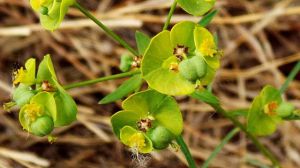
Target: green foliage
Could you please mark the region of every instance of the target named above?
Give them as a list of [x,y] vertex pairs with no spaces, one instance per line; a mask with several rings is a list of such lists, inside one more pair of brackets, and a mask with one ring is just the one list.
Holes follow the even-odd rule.
[[200,26],[205,27],[207,26],[218,13],[218,10],[214,10],[210,12],[203,17],[198,23]]
[[195,16],[200,16],[204,14],[210,10],[214,5],[216,0],[177,0],[177,1],[182,8],[188,13]]
[[[143,59],[141,68],[144,79],[146,80],[150,87],[162,93],[170,95],[184,95],[193,93],[196,87],[209,84],[213,79],[216,71],[220,65],[220,55],[217,49],[217,47],[214,41],[214,37],[210,34],[208,30],[192,22],[185,21],[175,25],[171,31],[163,31],[154,37],[151,41],[147,49]],[[191,66],[187,65],[191,64]]]
[[131,93],[132,93],[140,87],[142,83],[142,79],[140,74],[136,74],[138,75],[135,75],[128,80],[126,81],[119,87],[113,92],[109,94],[99,101],[99,104],[105,104],[113,102],[123,98]]
[[150,37],[143,33],[138,31],[136,31],[135,36],[136,41],[137,45],[138,51],[140,55],[144,55],[145,52],[149,44],[151,39],[150,38]]
[[[151,149],[153,144],[153,149],[162,149],[168,146],[175,137],[181,134],[182,130],[183,124],[181,113],[177,104],[175,100],[171,97],[157,92],[153,90],[147,90],[134,94],[126,99],[123,103],[122,106],[124,110],[119,112],[115,114],[111,117],[111,121],[114,133],[119,137],[124,144],[132,148],[133,146],[137,147],[139,152],[145,153],[142,147],[144,145],[137,145],[144,139],[145,142],[148,138],[151,142]],[[122,136],[123,133],[129,136]],[[150,149],[150,146],[147,146],[147,149]],[[149,153],[150,151],[146,152]]]
[[14,84],[17,85],[14,89],[13,94],[13,100],[18,107],[21,108],[19,115],[19,120],[24,130],[38,136],[44,136],[50,134],[54,128],[71,124],[72,122],[76,120],[77,108],[76,104],[72,98],[64,89],[58,82],[57,79],[50,55],[46,55],[39,65],[38,70],[36,75],[35,72],[36,64],[35,59],[31,59],[27,60],[25,66],[25,71],[22,67],[14,74],[15,76]]
[[63,20],[65,15],[67,12],[69,7],[73,5],[75,2],[75,0],[30,0],[31,7],[37,12],[40,13],[40,21],[42,25],[45,29],[53,31],[53,30],[57,29]]

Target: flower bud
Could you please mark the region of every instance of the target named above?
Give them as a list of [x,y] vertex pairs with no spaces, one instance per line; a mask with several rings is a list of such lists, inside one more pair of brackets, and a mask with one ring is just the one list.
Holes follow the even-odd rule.
[[149,131],[147,134],[152,142],[155,149],[164,149],[168,147],[168,146],[174,138],[174,136],[169,130],[162,126],[158,126],[150,130]]
[[54,128],[54,124],[52,118],[47,115],[45,115],[40,117],[39,117],[32,123],[30,127],[31,127],[30,130],[32,133],[33,134],[37,136],[45,136],[51,133]]
[[120,69],[122,72],[126,72],[129,71],[133,62],[133,57],[127,54],[125,54],[121,56]]

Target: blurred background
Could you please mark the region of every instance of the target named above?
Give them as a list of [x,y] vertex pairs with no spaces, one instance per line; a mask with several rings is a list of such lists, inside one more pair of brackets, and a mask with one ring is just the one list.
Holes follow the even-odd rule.
[[[300,58],[300,0],[217,0],[216,7],[219,11],[218,15],[209,26],[210,31],[218,34],[220,48],[224,50],[225,55],[222,60],[222,67],[218,72],[213,88],[214,93],[219,97],[225,109],[229,110],[247,108],[253,99],[259,92],[264,85],[269,84],[280,88],[293,66]],[[58,137],[56,144],[49,144],[46,138],[37,138],[23,131],[18,121],[18,109],[8,113],[0,107],[0,168],[43,167],[62,168],[124,168],[139,167],[164,168],[187,168],[183,154],[173,149],[166,150],[142,157],[140,162],[113,136],[108,117],[120,109],[120,101],[114,104],[104,105],[98,105],[98,101],[106,95],[116,89],[124,79],[102,83],[87,87],[73,89],[69,92],[77,101],[79,110],[78,121],[70,126],[58,129],[53,134]],[[54,32],[45,31],[38,23],[38,18],[29,5],[29,0],[0,0],[0,104],[7,102],[11,99],[12,83],[12,72],[28,58],[35,57],[40,61],[45,54],[50,53],[61,84],[67,84],[113,74],[121,72],[118,68],[120,56],[127,51],[108,37],[90,21],[74,8],[70,9],[66,18],[60,29]],[[135,47],[134,32],[139,30],[151,36],[157,34],[162,28],[172,0],[79,0],[80,3],[91,11],[109,27]],[[218,115],[206,104],[184,97],[177,97],[185,120],[184,137],[191,149],[193,155],[199,164],[203,162],[221,140],[233,127],[230,121]],[[241,168],[262,167],[270,163],[242,133],[236,135],[224,148],[211,164],[211,168]],[[300,168],[300,122],[283,122],[276,133],[271,136],[259,139],[277,156],[284,168]],[[300,108],[300,74],[292,83],[283,97]],[[201,17],[193,17],[185,13],[178,7],[172,20],[172,24],[185,20],[199,21]]]

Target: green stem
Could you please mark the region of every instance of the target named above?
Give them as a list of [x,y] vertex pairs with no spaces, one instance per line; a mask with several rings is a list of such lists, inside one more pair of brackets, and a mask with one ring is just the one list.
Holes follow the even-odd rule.
[[294,79],[300,70],[300,61],[297,62],[297,63],[289,74],[284,84],[281,86],[280,91],[281,94],[285,92],[288,87],[289,83]]
[[181,134],[180,136],[176,137],[176,141],[178,145],[179,145],[181,150],[185,157],[188,163],[189,167],[190,168],[196,168],[196,164],[194,160],[195,159],[193,159],[188,147],[187,146]]
[[229,132],[221,142],[214,150],[208,158],[204,163],[202,166],[202,168],[208,168],[208,167],[210,163],[217,155],[228,142],[229,141],[238,133],[240,129],[239,128],[235,128]]
[[78,9],[86,16],[92,20],[94,22],[104,31],[113,39],[120,43],[121,45],[130,51],[133,55],[138,56],[139,56],[138,52],[129,45],[129,44],[116,34],[110,29],[107,27],[100,21],[91,14],[88,10],[83,7],[77,2],[75,2],[74,6]]
[[70,84],[63,87],[66,89],[66,90],[78,87],[81,87],[95,84],[101,82],[111,80],[127,77],[140,73],[140,72],[138,69],[137,71],[133,71],[117,74],[109,76],[97,78],[98,79],[89,80],[76,83]]
[[177,0],[174,0],[174,1],[172,5],[168,14],[167,19],[164,25],[163,30],[167,30],[171,20],[171,18],[176,8],[177,2]]
[[227,113],[219,104],[210,104],[215,110],[218,113],[229,119],[235,126],[239,128],[244,132],[245,132],[247,136],[251,139],[254,144],[265,156],[269,158],[269,159],[272,163],[274,167],[278,168],[281,167],[279,163],[275,157],[266,147],[262,145],[256,137],[252,133],[248,132],[245,126],[235,118]]

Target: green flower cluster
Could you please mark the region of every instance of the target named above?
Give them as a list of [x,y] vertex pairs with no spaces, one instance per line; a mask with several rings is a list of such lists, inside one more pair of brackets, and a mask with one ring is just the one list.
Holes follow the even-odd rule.
[[261,136],[269,135],[275,132],[278,124],[283,120],[287,120],[292,119],[296,117],[299,117],[299,113],[291,103],[285,102],[282,100],[280,92],[275,88],[271,86],[265,86],[259,95],[253,101],[249,110],[247,120],[247,127],[248,131],[256,135]]
[[220,57],[221,55],[217,48],[217,46],[213,36],[206,28],[189,21],[185,21],[177,24],[173,27],[171,31],[163,31],[154,37],[151,41],[146,51],[142,61],[141,70],[144,78],[148,83],[150,87],[162,93],[169,95],[185,95],[193,93],[196,88],[202,88],[202,86],[210,84],[215,76],[216,71],[220,66]]
[[53,31],[53,30],[57,29],[63,20],[67,12],[69,7],[73,5],[75,2],[75,0],[30,0],[30,4],[33,9],[40,14],[40,21],[42,25],[45,29]]
[[177,136],[181,134],[183,127],[183,122],[180,110],[174,98],[160,93],[153,90],[147,90],[134,94],[129,97],[123,102],[122,106],[124,110],[118,112],[111,117],[111,121],[114,132],[117,136],[124,144],[137,151],[141,153],[148,153],[155,149],[158,150],[164,149],[170,145],[175,138]]
[[19,116],[19,120],[24,130],[38,136],[43,136],[48,135],[52,132],[55,127],[59,127],[68,125],[76,120],[77,108],[76,104],[72,98],[64,89],[58,82],[53,66],[50,55],[46,55],[42,61],[39,65],[37,73],[36,72],[36,60],[32,58],[28,59],[25,64],[25,68],[22,67],[15,72],[14,73],[14,79],[13,83],[14,85],[13,98],[13,102],[6,104],[6,107],[10,107],[13,105],[17,105],[20,109]]

